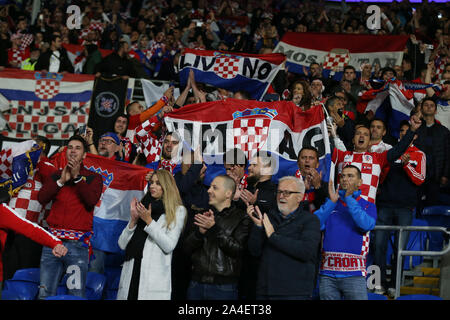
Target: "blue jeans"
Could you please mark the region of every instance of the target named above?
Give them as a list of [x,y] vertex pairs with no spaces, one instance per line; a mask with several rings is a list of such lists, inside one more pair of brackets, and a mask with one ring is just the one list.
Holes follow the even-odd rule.
[[[377,225],[411,226],[413,219],[413,209],[409,208],[395,208],[379,207],[377,215]],[[381,271],[381,285],[386,288],[390,287],[386,279],[387,249],[391,231],[378,230],[375,231],[374,264],[379,266]],[[396,274],[397,251],[398,243],[398,232],[394,232],[394,245],[393,249],[395,254],[392,263],[391,281],[394,282]],[[404,250],[408,242],[409,232],[402,232],[402,243],[400,247]]]
[[89,257],[89,251],[87,247],[83,246],[83,242],[76,240],[63,240],[63,245],[67,247],[68,251],[66,255],[60,258],[56,257],[52,254],[52,248],[44,247],[42,252],[40,270],[40,286],[38,299],[43,300],[50,296],[56,295],[57,290],[60,280],[64,276],[63,272],[70,273],[67,282],[68,294],[81,297],[85,297],[85,288],[88,269]]
[[342,300],[342,296],[346,300],[368,300],[366,280],[363,276],[339,277],[333,277],[322,275],[320,275],[320,300]]
[[212,284],[200,283],[195,281],[191,281],[188,288],[186,296],[187,300],[238,300],[238,293],[237,284]]

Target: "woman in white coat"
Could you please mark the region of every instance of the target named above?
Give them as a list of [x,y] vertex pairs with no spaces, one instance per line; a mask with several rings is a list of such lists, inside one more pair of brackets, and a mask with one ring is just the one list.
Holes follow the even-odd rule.
[[165,170],[156,170],[151,177],[149,190],[140,203],[135,197],[130,206],[130,220],[118,240],[119,247],[125,251],[125,261],[122,269],[117,297],[118,300],[169,300],[171,296],[171,267],[172,253],[177,243],[185,222],[187,212],[183,206],[181,198],[172,174]]

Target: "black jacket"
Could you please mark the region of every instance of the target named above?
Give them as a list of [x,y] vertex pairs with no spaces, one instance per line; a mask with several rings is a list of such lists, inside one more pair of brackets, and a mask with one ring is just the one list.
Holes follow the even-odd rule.
[[238,283],[242,262],[243,253],[246,247],[249,232],[250,220],[244,210],[240,209],[233,205],[219,212],[213,209],[215,218],[215,225],[204,234],[200,233],[198,227],[194,226],[184,242],[184,250],[186,254],[191,255],[192,263],[192,280],[202,283],[221,284],[227,284]]
[[99,72],[103,75],[107,77],[120,76],[124,76],[135,77],[135,73],[132,61],[126,57],[121,57],[118,53],[114,51],[114,52],[105,57],[101,62],[96,65],[95,69],[95,73]]
[[250,192],[255,193],[258,189],[258,193],[256,202],[254,205],[259,207],[262,213],[268,212],[273,208],[277,206],[276,199],[276,194],[277,186],[270,179],[265,181],[256,183],[254,186],[250,186],[247,188]]
[[427,161],[426,172],[426,180],[432,180],[439,184],[441,177],[445,177],[450,178],[450,132],[446,127],[436,123],[432,126],[428,128],[424,122],[416,132],[418,138],[414,141],[414,145],[425,153]]
[[[67,71],[65,72],[74,73],[74,69],[72,64],[68,57],[66,50],[62,48],[58,50],[60,54],[59,61],[60,59],[60,64],[58,72],[62,72]],[[49,71],[50,63],[50,59],[53,53],[52,49],[48,49],[47,51],[41,54],[35,66],[35,70],[39,71],[41,70],[45,70]]]
[[258,272],[258,279],[256,291],[258,295],[270,296],[305,295],[311,296],[315,285],[318,262],[320,258],[319,251],[321,239],[320,223],[318,217],[305,210],[300,206],[296,211],[286,218],[282,217],[278,210],[271,211],[268,215],[275,231],[268,239],[264,229],[253,224],[248,243],[250,251],[254,256],[260,257],[260,266]]

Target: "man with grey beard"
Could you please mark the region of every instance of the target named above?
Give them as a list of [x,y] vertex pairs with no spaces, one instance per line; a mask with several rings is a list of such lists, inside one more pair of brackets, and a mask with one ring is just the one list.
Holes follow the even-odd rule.
[[277,206],[268,212],[261,212],[258,206],[248,205],[247,213],[254,223],[251,230],[248,245],[251,254],[260,259],[258,273],[258,279],[256,289],[257,299],[268,300],[310,300],[316,283],[317,265],[319,261],[319,247],[321,239],[320,224],[318,217],[303,209],[300,204],[304,196],[305,188],[303,181],[293,176],[287,176],[280,179],[276,194]]

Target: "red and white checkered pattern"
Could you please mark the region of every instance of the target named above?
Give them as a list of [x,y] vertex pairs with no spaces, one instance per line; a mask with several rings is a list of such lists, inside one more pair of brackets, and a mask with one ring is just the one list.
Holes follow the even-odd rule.
[[[14,209],[22,217],[32,222],[42,225],[45,213],[45,212],[50,210],[51,206],[51,202],[44,207],[38,202],[38,194],[42,186],[40,169],[39,165],[33,172],[33,173],[19,191],[19,192],[10,199],[9,206]],[[41,163],[46,175],[54,169],[54,166],[48,162]]]
[[0,151],[0,178],[3,179],[7,179],[11,178],[12,174],[12,164],[13,158],[12,153],[12,149],[8,148],[10,149],[4,149]]
[[156,136],[152,134],[152,128],[157,124],[153,121],[150,121],[154,118],[147,120],[135,129],[135,136],[137,140],[140,145],[143,152],[147,159],[147,162],[153,162],[159,160],[162,149],[162,143]]
[[27,59],[29,54],[24,50],[18,49],[10,48],[8,54],[8,63],[11,64],[15,63],[20,65],[23,61]]
[[325,57],[325,59],[323,67],[325,69],[332,69],[336,67],[338,68],[342,68],[348,64],[350,60],[350,55],[347,53],[342,54],[333,52],[329,52]]
[[[16,101],[10,101],[11,108],[9,113],[5,113],[4,117],[8,124],[11,131],[5,130],[1,133],[7,137],[22,139],[32,139],[34,134],[45,136],[49,139],[57,139],[64,140],[70,138],[74,131],[66,131],[66,126],[70,124],[76,128],[82,124],[86,124],[89,116],[89,108],[83,109],[84,113],[80,112],[76,113],[72,111],[79,108],[82,103],[76,102],[34,101]],[[31,114],[23,114],[23,108],[27,109],[31,105],[32,107]],[[64,108],[66,111],[62,116],[61,114]],[[40,113],[45,115],[36,115]]]
[[[382,169],[387,165],[386,152],[380,153],[368,152],[358,153],[350,151],[343,152],[339,150],[335,149],[336,150],[333,156],[333,160],[337,165],[339,175],[345,166],[350,164],[356,166],[361,170],[362,184],[360,188],[362,198],[375,204],[376,194]],[[337,159],[335,158],[337,153]]]
[[89,27],[90,32],[91,31],[95,31],[96,30],[100,32],[101,33],[103,33],[104,28],[104,24],[102,22],[98,21],[92,21]]
[[36,82],[35,93],[37,97],[43,100],[47,100],[51,99],[56,96],[59,92],[59,81],[56,81],[48,79],[44,79],[42,80],[37,80]]
[[239,72],[239,59],[234,58],[225,56],[221,56],[223,57],[217,57],[213,68],[214,73],[218,75],[220,77],[224,79],[231,79],[235,77]]
[[361,254],[363,257],[367,256],[368,252],[369,252],[370,238],[370,231],[369,231],[365,233],[362,238],[362,247]]
[[34,39],[33,34],[23,34],[22,37],[21,49],[24,50],[29,46],[30,46]]
[[271,119],[269,118],[236,118],[233,123],[233,133],[234,143],[235,147],[240,148],[246,155],[248,159],[265,144],[268,136]]
[[173,174],[173,170],[174,170],[177,164],[169,160],[161,159],[158,165],[158,169],[163,169],[168,171]]

